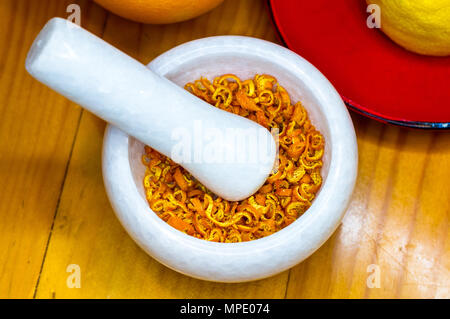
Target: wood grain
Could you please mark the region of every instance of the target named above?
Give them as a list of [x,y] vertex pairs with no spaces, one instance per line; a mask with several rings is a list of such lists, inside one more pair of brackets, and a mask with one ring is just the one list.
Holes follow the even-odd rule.
[[[287,298],[418,298],[449,297],[450,280],[448,255],[449,193],[446,183],[450,175],[450,138],[447,133],[437,133],[403,129],[385,125],[353,115],[358,137],[359,155],[359,174],[356,187],[350,207],[339,229],[327,243],[305,262],[291,269]],[[379,267],[380,275],[380,288],[368,288],[366,284],[368,278],[372,273],[368,267],[373,264]]]
[[[352,114],[358,139],[359,153],[359,176],[350,207],[339,229],[316,253],[299,265],[274,277],[249,283],[223,284],[196,280],[177,273],[163,266],[144,253],[128,236],[116,218],[106,197],[101,176],[101,146],[105,123],[34,81],[24,71],[23,64],[26,53],[34,37],[46,21],[53,16],[67,16],[66,6],[73,2],[81,5],[83,26],[144,63],[176,45],[200,37],[225,34],[239,34],[277,41],[263,0],[228,0],[211,12],[191,21],[164,26],[142,25],[128,21],[111,14],[89,1],[30,1],[2,0],[0,4],[0,113],[2,121],[0,129],[0,231],[2,238],[0,245],[0,298],[309,298],[450,298],[449,188],[447,184],[450,179],[450,133],[412,130],[389,126]],[[78,264],[81,270],[81,288],[68,288],[66,281],[69,275],[66,269],[69,264]],[[380,276],[380,288],[369,288],[367,281],[373,273],[370,267],[378,268]]]
[[0,119],[0,219],[0,297],[32,297],[44,256],[49,234],[56,212],[62,186],[80,117],[80,108],[36,82],[25,72],[24,63],[27,52],[37,32],[47,19],[65,10],[63,3],[54,1],[47,3],[32,1],[0,1]]

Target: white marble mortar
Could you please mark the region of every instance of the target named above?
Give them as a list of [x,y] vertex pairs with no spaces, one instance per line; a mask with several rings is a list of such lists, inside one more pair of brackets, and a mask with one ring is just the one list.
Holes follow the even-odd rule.
[[110,124],[106,129],[103,147],[103,175],[108,197],[117,216],[132,238],[151,256],[168,267],[186,275],[201,279],[220,282],[241,282],[255,280],[274,275],[296,265],[308,257],[324,243],[337,228],[346,210],[355,184],[358,163],[356,137],[350,116],[338,93],[326,78],[313,66],[300,56],[285,48],[267,41],[241,36],[218,36],[191,41],[168,51],[151,62],[148,66],[151,70],[181,86],[202,76],[212,77],[232,72],[244,80],[263,73],[274,75],[289,93],[293,102],[300,101],[304,104],[314,125],[323,133],[326,142],[322,172],[324,179],[323,185],[309,210],[295,222],[273,235],[253,241],[241,243],[216,243],[197,239],[172,228],[151,211],[145,198],[143,180],[145,168],[141,161],[144,145]]

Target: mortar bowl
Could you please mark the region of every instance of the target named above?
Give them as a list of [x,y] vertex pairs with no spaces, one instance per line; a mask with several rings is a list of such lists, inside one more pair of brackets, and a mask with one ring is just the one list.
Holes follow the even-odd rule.
[[276,44],[255,38],[239,36],[217,36],[192,41],[173,48],[153,60],[148,66],[153,71],[182,86],[203,76],[211,80],[216,76],[232,73],[243,79],[253,78],[255,74],[269,74],[275,76],[280,84],[287,90],[293,103],[301,101],[307,111],[312,123],[323,135],[325,139],[322,173],[323,183],[310,208],[292,224],[269,236],[248,242],[232,243],[211,242],[195,238],[173,228],[157,216],[148,205],[143,184],[145,168],[141,161],[145,145],[110,124],[106,129],[103,144],[102,167],[105,186],[109,199],[118,218],[128,233],[145,252],[166,266],[181,273],[200,279],[221,282],[243,282],[265,278],[277,274],[294,266],[308,257],[328,239],[339,225],[349,203],[356,180],[358,160],[355,131],[349,114],[340,96],[324,75],[303,58],[289,50]]

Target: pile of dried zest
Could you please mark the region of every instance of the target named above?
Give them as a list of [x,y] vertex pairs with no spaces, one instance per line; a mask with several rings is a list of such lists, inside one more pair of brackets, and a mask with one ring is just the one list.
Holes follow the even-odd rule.
[[299,101],[293,106],[288,94],[272,75],[257,75],[252,79],[242,81],[234,75],[228,74],[215,78],[212,83],[205,78],[186,84],[185,88],[193,94],[218,108],[246,117],[269,129],[279,128],[280,160],[278,171],[270,175],[266,182],[255,195],[238,202],[230,202],[214,195],[180,166],[146,145],[143,161],[147,167],[144,183],[147,199],[152,210],[161,218],[175,228],[195,237],[211,241],[224,242],[237,242],[253,240],[272,234],[292,223],[309,208],[322,182],[320,171],[324,149],[324,138],[309,121],[306,111]]

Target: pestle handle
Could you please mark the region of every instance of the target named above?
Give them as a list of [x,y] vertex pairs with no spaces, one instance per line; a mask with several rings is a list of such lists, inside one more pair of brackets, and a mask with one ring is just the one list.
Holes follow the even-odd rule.
[[[201,126],[204,133],[214,130],[225,136],[229,130],[259,130],[259,142],[255,149],[254,141],[245,143],[247,150],[251,147],[259,154],[264,154],[266,159],[257,158],[256,162],[237,158],[211,162],[200,156],[195,160],[178,161],[188,171],[214,193],[228,200],[241,200],[254,193],[263,184],[271,170],[275,159],[275,142],[269,131],[253,121],[219,109],[212,106],[181,88],[167,79],[156,74],[139,62],[101,39],[69,21],[59,18],[54,18],[47,23],[34,42],[27,57],[26,68],[32,76],[59,93],[163,154],[177,161],[173,155],[174,149],[180,146],[180,140],[175,137],[181,132],[191,137],[195,136],[194,132]],[[217,139],[216,149],[225,153],[235,146],[228,138]],[[190,151],[195,152],[194,145],[184,145]]]

